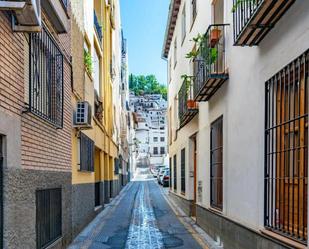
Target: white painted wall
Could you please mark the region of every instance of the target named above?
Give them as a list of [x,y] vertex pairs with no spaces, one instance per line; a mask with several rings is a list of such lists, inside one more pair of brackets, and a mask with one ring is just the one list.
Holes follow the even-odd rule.
[[[225,0],[225,22],[230,24],[226,34],[226,55],[230,78],[212,98],[209,102],[199,103],[199,114],[188,124],[176,133],[172,133],[173,142],[169,147],[169,153],[172,158],[177,153],[177,160],[178,194],[180,194],[180,150],[185,147],[187,152],[186,161],[186,173],[192,168],[192,161],[189,156],[191,149],[189,137],[197,131],[198,160],[198,180],[202,181],[203,191],[202,200],[199,204],[207,208],[210,208],[210,152],[210,124],[223,114],[223,126],[224,142],[223,155],[224,159],[223,208],[222,214],[232,219],[256,230],[263,228],[264,202],[264,95],[265,81],[271,77],[278,71],[309,48],[309,1],[297,1],[279,21],[274,28],[264,39],[258,47],[233,47],[233,33],[232,1]],[[191,74],[189,60],[185,59],[185,55],[192,49],[193,43],[189,41],[199,33],[204,33],[211,22],[211,1],[197,1],[198,14],[190,33],[190,0],[182,1],[172,43],[177,36],[178,42],[177,53],[178,57],[176,67],[171,66],[171,80],[169,84],[169,100],[168,104],[177,114],[178,110],[174,105],[174,100],[182,83],[180,78],[181,74]],[[181,13],[185,3],[187,10],[187,34],[182,46],[181,44]],[[188,190],[185,197],[192,200],[193,183],[188,172],[186,176]],[[177,129],[174,124],[178,122],[172,118],[168,123],[173,125],[173,130]],[[168,57],[169,61],[174,53],[172,45]]]

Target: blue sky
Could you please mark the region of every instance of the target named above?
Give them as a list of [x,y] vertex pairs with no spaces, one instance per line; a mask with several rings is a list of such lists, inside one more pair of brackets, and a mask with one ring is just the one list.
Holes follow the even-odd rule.
[[169,5],[170,0],[120,0],[121,8],[121,18],[124,35],[128,42],[129,62],[129,72],[135,74],[154,74],[160,83],[165,84],[167,80],[166,73],[167,69],[165,60],[161,59],[161,55]]

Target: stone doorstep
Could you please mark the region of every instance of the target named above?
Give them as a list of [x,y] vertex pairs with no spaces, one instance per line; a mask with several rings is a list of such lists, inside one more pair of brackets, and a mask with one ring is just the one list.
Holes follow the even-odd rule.
[[204,245],[204,249],[224,249],[224,247],[217,244],[219,243],[210,237],[202,228],[197,225],[195,220],[191,217],[187,216],[183,210],[179,207],[178,207],[173,199],[169,196],[169,192],[164,190],[163,191],[161,187],[161,192],[163,196],[171,207],[174,212],[180,221],[184,224],[186,228],[191,228],[190,230],[194,232],[198,237]]

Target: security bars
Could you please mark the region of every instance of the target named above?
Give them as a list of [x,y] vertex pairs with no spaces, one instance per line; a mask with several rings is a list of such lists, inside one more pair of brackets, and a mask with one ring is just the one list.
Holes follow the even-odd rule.
[[214,121],[211,125],[211,137],[210,160],[210,183],[211,198],[210,202],[212,207],[217,209],[222,210],[223,206],[223,116]]
[[265,227],[286,236],[305,244],[307,240],[307,217],[308,151],[308,94],[309,66],[309,50],[308,50],[268,80],[265,85],[265,171],[265,218],[264,216]]
[[79,144],[80,149],[79,153],[80,161],[80,171],[86,171],[93,172],[94,170],[94,153],[95,149],[94,145],[94,141],[88,137],[88,136],[83,133],[80,133]]
[[36,191],[36,220],[37,242],[37,249],[41,249],[46,248],[62,236],[62,205],[61,188],[57,188],[55,189],[50,189],[40,190]]
[[30,70],[29,77],[29,111],[50,123],[58,128],[63,128],[63,55],[61,51],[54,40],[44,26],[40,33],[30,33],[29,38],[30,43],[29,64]]

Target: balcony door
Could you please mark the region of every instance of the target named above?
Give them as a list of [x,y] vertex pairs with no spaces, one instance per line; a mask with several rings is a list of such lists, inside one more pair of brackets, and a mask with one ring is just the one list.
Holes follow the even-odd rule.
[[[212,69],[214,73],[223,73],[225,69],[224,66],[224,43],[223,45],[224,40],[222,39],[224,36],[223,31],[224,33],[224,28],[222,28],[222,26],[212,28],[210,36],[212,37],[209,39],[217,39],[218,41],[217,43],[213,43],[213,45],[211,45],[211,50],[213,50],[209,53],[212,55],[216,54],[217,58],[213,65],[213,69]],[[219,24],[224,24],[224,0],[216,0],[213,2],[212,13],[212,21],[214,25]],[[212,43],[212,41],[209,42]],[[218,38],[213,38],[216,37]]]

